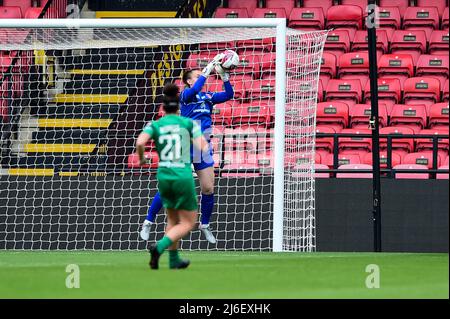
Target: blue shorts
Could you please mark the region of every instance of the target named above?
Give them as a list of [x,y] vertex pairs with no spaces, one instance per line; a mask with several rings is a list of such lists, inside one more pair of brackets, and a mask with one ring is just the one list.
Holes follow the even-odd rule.
[[201,151],[197,150],[194,151],[192,145],[191,148],[191,158],[195,171],[197,171],[205,169],[209,167],[213,167],[215,163],[214,164],[213,154],[213,150],[210,140],[209,143],[209,148],[207,153],[203,154],[202,153]]

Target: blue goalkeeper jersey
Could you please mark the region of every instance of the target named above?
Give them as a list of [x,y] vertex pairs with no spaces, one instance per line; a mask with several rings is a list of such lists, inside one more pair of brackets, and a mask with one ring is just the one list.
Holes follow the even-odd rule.
[[[234,91],[229,81],[225,82],[224,83],[225,92],[201,92],[201,91],[206,79],[202,74],[191,88],[187,88],[181,92],[180,99],[181,115],[189,118],[195,121],[197,121],[201,128],[201,132],[210,132],[212,124],[212,120],[211,116],[214,105],[228,101],[234,96]],[[209,135],[205,137],[209,139]]]

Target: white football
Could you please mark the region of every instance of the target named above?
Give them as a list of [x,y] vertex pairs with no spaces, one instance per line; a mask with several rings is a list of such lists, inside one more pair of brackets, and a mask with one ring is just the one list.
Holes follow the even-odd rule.
[[231,50],[227,50],[224,52],[224,56],[221,61],[221,65],[224,69],[229,70],[231,70],[237,67],[239,64],[240,63],[239,56],[235,51]]

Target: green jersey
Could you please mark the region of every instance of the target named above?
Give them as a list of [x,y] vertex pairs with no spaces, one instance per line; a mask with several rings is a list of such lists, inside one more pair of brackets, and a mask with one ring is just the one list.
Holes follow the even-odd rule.
[[149,134],[151,138],[155,141],[157,152],[159,156],[158,179],[163,179],[184,178],[188,176],[192,177],[191,163],[192,163],[190,151],[192,140],[202,135],[200,127],[190,119],[173,114],[167,115],[156,121],[150,123],[144,128],[143,132]]

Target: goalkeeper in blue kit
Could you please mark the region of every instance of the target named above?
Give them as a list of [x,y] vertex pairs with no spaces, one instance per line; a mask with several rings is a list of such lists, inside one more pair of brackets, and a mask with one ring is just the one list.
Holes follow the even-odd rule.
[[[191,119],[198,123],[205,138],[210,143],[210,137],[212,133],[212,121],[211,116],[214,105],[225,102],[233,98],[234,94],[233,88],[229,81],[229,74],[220,66],[220,61],[223,57],[223,54],[218,54],[214,58],[203,70],[189,70],[183,73],[183,81],[186,87],[180,94],[180,105],[181,115]],[[200,153],[191,151],[193,165],[199,179],[201,191],[201,221],[199,228],[210,243],[215,244],[216,240],[209,225],[214,206],[214,166],[212,145],[207,152]],[[156,215],[163,207],[159,191],[155,196],[149,208],[147,216],[142,226],[140,234],[142,239],[149,240],[150,227],[155,220]],[[223,81],[225,91],[221,92],[203,92],[204,85],[208,77],[211,73],[213,69],[218,73]]]

